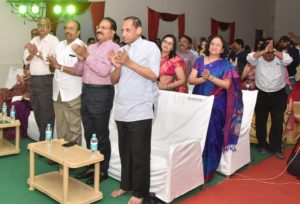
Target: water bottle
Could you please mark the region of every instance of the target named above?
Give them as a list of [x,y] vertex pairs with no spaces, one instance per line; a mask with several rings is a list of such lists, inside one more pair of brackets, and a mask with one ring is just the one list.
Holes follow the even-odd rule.
[[92,136],[90,143],[90,148],[92,151],[92,152],[94,156],[97,152],[98,148],[98,140],[96,136],[96,133],[93,133]]
[[50,123],[48,123],[46,128],[45,135],[45,140],[46,140],[48,145],[51,145],[52,143],[52,128]]
[[2,121],[5,122],[7,117],[7,106],[5,102],[3,102],[2,107]]
[[15,106],[13,105],[12,104],[10,111],[10,117],[11,121],[10,119],[11,123],[14,123],[16,118]]

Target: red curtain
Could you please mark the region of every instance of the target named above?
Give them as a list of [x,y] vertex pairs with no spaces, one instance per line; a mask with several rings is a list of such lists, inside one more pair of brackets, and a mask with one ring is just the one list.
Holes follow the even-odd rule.
[[229,43],[232,43],[234,41],[235,33],[235,22],[230,23],[222,22],[218,21],[214,19],[211,19],[211,34],[214,35],[218,34],[219,27],[222,31],[225,31],[229,29]]
[[92,18],[93,24],[94,32],[96,32],[96,26],[99,25],[100,21],[103,19],[104,15],[105,6],[105,2],[94,2],[93,4],[92,2],[91,8],[90,6]]
[[150,41],[155,41],[157,37],[159,25],[159,20],[160,18],[165,21],[173,21],[177,19],[178,19],[178,23],[179,35],[180,36],[184,35],[185,29],[185,14],[181,14],[177,15],[178,14],[161,13],[154,10],[148,7],[148,36]]

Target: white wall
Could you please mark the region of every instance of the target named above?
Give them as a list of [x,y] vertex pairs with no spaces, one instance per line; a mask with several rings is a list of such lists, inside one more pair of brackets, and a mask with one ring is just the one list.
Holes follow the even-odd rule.
[[291,31],[296,33],[296,34],[300,35],[300,25],[299,21],[300,7],[300,1],[298,0],[276,0],[276,11],[275,26],[275,30],[274,37],[275,35],[275,40],[279,40],[280,36],[287,35],[287,32]]
[[[177,0],[124,0],[106,0],[105,16],[110,16],[116,20],[119,28],[123,18],[132,15],[138,16],[142,20],[144,35],[148,36],[148,21],[147,6],[157,11],[162,12],[178,14],[185,13],[186,23],[185,33],[190,36],[199,38],[202,36],[207,37],[210,33],[210,18],[212,17],[220,21],[229,22],[236,21],[236,38],[240,38],[244,39],[246,44],[253,46],[254,45],[255,29],[264,29],[267,36],[272,36],[274,28],[275,4],[275,0],[253,0],[251,1],[245,0]],[[171,32],[177,34],[177,22],[168,23],[160,21],[159,36],[160,37]],[[117,33],[120,34],[120,28]]]
[[[138,16],[142,20],[144,35],[148,37],[148,21],[147,6],[157,11],[177,14],[186,13],[186,34],[192,37],[199,37],[203,36],[207,37],[210,33],[210,18],[212,17],[220,21],[231,22],[236,21],[236,38],[240,38],[244,39],[246,44],[254,45],[255,29],[263,29],[266,36],[273,36],[274,28],[275,4],[275,0],[253,0],[251,1],[245,0],[156,0],[106,0],[105,12],[105,16],[109,16],[115,19],[118,25],[118,33],[120,36],[120,29],[123,18],[131,15]],[[33,22],[26,22],[24,25],[24,20],[20,17],[12,13],[8,4],[4,1],[0,1],[0,24],[1,28],[0,35],[0,69],[0,87],[3,85],[8,67],[17,65],[21,66],[24,46],[30,39],[30,30],[37,25]],[[76,18],[80,22],[82,27],[81,31],[83,41],[94,34],[93,32],[90,12],[86,13]],[[177,21],[170,23],[160,21],[159,36],[160,37],[171,32],[177,34]],[[61,39],[65,38],[62,31],[63,23],[58,26],[57,36]],[[293,0],[281,0],[284,2]]]
[[[19,16],[15,14],[11,13],[11,6],[4,1],[0,1],[0,25],[1,29],[0,34],[0,87],[3,87],[5,83],[7,77],[8,71],[10,67],[22,67],[22,59],[24,50],[24,46],[30,41],[30,33],[31,29],[37,27],[37,23],[28,21],[24,22],[24,19]],[[90,37],[94,37],[94,32],[92,26],[91,13],[88,11],[83,14],[74,18],[82,24],[81,38],[85,42]],[[57,35],[60,40],[64,39],[63,28],[65,22],[63,21],[58,24]]]
[[36,26],[36,23],[28,22],[24,23],[23,19],[16,15],[11,13],[11,9],[9,5],[4,1],[0,1],[0,28],[1,26],[0,36],[0,84],[2,88],[7,76],[7,71],[10,66],[14,66],[21,67],[22,65],[22,58],[25,44],[30,40],[30,32],[32,28]]

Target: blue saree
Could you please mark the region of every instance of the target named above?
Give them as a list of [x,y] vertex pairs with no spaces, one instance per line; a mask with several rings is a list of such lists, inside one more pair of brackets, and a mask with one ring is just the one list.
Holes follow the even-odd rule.
[[201,77],[201,73],[206,69],[215,77],[221,79],[231,79],[231,83],[228,90],[222,89],[218,87],[210,81],[207,81],[201,84],[196,85],[193,91],[193,94],[203,95],[207,96],[211,95],[215,96],[207,134],[206,141],[202,156],[204,168],[204,174],[205,182],[210,181],[213,177],[221,159],[222,151],[226,151],[230,150],[235,151],[235,145],[237,144],[241,123],[243,111],[242,93],[238,81],[239,76],[235,69],[227,60],[221,59],[205,65],[204,62],[204,56],[197,59],[194,67],[198,72],[197,77]]

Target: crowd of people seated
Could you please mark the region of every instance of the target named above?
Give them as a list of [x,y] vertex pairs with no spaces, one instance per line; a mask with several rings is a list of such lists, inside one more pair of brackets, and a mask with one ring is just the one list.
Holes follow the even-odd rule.
[[[281,149],[281,142],[283,115],[286,108],[287,96],[285,89],[287,82],[295,83],[296,68],[299,64],[299,52],[293,40],[300,42],[300,37],[293,33],[280,38],[277,46],[272,39],[262,39],[257,42],[253,51],[242,39],[236,39],[229,47],[221,36],[217,35],[201,38],[199,44],[186,35],[180,37],[178,43],[174,35],[168,34],[154,43],[142,38],[142,26],[139,18],[132,16],[125,18],[121,26],[123,41],[116,35],[117,25],[111,17],[104,17],[96,28],[96,38],[89,38],[86,44],[79,39],[81,27],[78,21],[72,20],[67,21],[64,28],[65,40],[60,41],[51,33],[51,21],[43,16],[38,22],[37,29],[32,30],[32,39],[26,46],[24,53],[24,76],[17,76],[16,84],[10,89],[0,89],[0,101],[16,107],[17,119],[21,120],[21,135],[26,138],[27,120],[30,111],[33,110],[40,133],[40,141],[45,139],[44,131],[48,123],[57,128],[58,137],[81,144],[81,121],[84,129],[87,148],[90,148],[91,133],[96,133],[99,143],[98,149],[105,155],[105,160],[101,162],[101,180],[106,179],[109,166],[110,147],[108,123],[113,102],[115,102],[115,117],[119,138],[119,149],[121,157],[122,172],[120,189],[112,192],[114,198],[130,191],[133,193],[128,203],[141,203],[144,197],[149,193],[150,167],[151,126],[155,113],[159,89],[184,93],[188,93],[187,83],[194,84],[193,94],[215,97],[203,155],[204,171],[206,183],[212,179],[219,164],[222,151],[233,151],[237,145],[243,111],[242,90],[258,90],[258,97],[255,110],[256,116],[256,129],[260,154],[270,150],[277,158],[284,159]],[[84,171],[77,175],[77,179],[90,178],[87,183],[93,184],[93,169],[89,167]],[[265,125],[270,112],[272,119],[269,144],[268,144]],[[22,96],[21,100],[12,102],[12,96]],[[118,91],[115,97],[114,84],[118,84]]]
[[[23,74],[22,76],[18,75],[16,77],[16,81],[12,88],[1,88],[0,91],[0,102],[5,102],[7,106],[7,112],[9,113],[12,106],[14,106],[16,111],[16,119],[20,120],[21,124],[20,130],[20,134],[22,138],[27,138],[28,119],[31,109],[32,111],[31,105],[29,101],[29,85],[28,83],[30,75],[29,70],[29,66],[27,65],[23,65]],[[7,128],[5,129],[4,130],[4,136],[8,139],[14,139],[15,137],[15,128]],[[15,96],[19,96],[18,100],[12,101]]]

